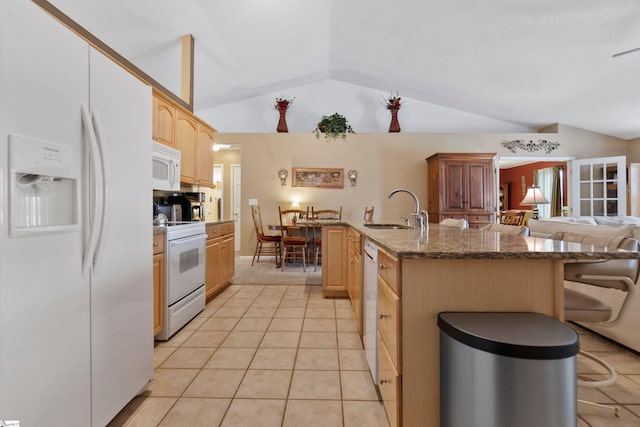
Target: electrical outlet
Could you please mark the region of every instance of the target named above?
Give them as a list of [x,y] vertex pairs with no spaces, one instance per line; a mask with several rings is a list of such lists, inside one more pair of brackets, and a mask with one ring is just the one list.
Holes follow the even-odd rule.
[[258,199],[249,199],[248,202],[249,206],[254,206],[258,205]]

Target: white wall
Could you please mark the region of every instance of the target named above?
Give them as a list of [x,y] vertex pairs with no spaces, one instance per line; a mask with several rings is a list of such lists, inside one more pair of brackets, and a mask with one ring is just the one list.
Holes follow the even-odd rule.
[[[287,121],[289,132],[311,133],[323,115],[330,115],[336,112],[344,115],[357,133],[373,133],[388,132],[390,113],[381,103],[392,92],[383,92],[356,85],[330,79],[260,96],[212,108],[198,109],[196,104],[196,114],[207,122],[212,124],[219,132],[275,132],[279,116],[273,107],[276,97],[296,98],[287,115]],[[525,126],[493,119],[404,97],[400,94],[403,99],[403,105],[399,112],[399,121],[403,132],[425,132],[434,133],[457,132],[529,132],[536,131]]]

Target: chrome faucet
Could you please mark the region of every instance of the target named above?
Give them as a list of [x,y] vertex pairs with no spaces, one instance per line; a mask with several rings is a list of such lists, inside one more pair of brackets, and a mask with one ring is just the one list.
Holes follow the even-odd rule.
[[395,189],[388,195],[389,200],[395,194],[399,192],[404,192],[410,195],[414,199],[415,205],[415,211],[409,215],[413,218],[414,228],[424,229],[426,224],[425,223],[428,217],[426,215],[426,211],[421,211],[419,205],[419,201],[415,193],[409,190],[403,189]]

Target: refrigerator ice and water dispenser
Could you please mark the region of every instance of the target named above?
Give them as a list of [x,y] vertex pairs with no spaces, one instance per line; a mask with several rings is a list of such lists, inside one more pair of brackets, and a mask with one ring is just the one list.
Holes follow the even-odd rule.
[[79,191],[78,186],[81,170],[81,152],[73,148],[22,136],[10,135],[9,142],[9,176],[10,216],[9,221],[11,238],[46,233],[71,231],[79,228]]

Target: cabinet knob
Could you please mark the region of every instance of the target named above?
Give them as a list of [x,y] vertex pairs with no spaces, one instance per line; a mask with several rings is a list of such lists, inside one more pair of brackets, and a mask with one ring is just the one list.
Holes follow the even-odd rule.
[[153,243],[153,247],[157,247],[160,245],[157,243]]
[[379,270],[384,270],[388,268],[388,266],[384,264],[380,263],[382,264],[379,264]]
[[357,262],[355,260],[351,260],[350,263],[350,264],[354,264]]
[[386,383],[388,383],[391,381],[381,378],[379,381],[379,385],[382,385]]
[[388,317],[390,316],[382,313],[379,313],[379,319],[384,319]]

